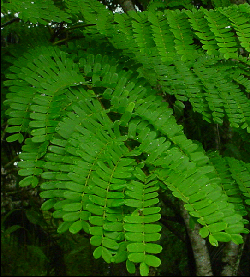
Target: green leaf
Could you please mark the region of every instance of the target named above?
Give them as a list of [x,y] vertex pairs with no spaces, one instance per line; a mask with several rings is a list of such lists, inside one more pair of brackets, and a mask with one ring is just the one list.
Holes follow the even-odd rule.
[[63,220],[66,221],[77,221],[80,217],[80,216],[79,212],[69,212],[71,213],[67,213],[63,216]]
[[216,233],[213,233],[214,238],[219,241],[224,242],[229,242],[231,239],[231,235],[228,234],[224,232],[220,232]]
[[7,143],[8,142],[12,142],[18,140],[19,143],[21,143],[24,139],[23,135],[20,133],[16,133],[18,134],[14,134],[6,138]]
[[130,252],[144,252],[145,250],[145,244],[143,243],[130,243],[129,245],[128,243],[127,250]]
[[161,235],[158,233],[147,234],[143,233],[138,233],[126,232],[125,234],[125,238],[130,241],[134,241],[138,242],[145,241],[145,242],[156,241],[160,239]]
[[90,227],[90,234],[98,236],[102,236],[103,235],[103,231],[102,227]]
[[96,246],[98,246],[102,244],[102,236],[92,236],[90,240],[91,245]]
[[50,190],[48,191],[44,191],[40,193],[40,197],[43,198],[54,198],[54,190]]
[[67,199],[73,200],[73,201],[77,202],[82,200],[82,195],[80,193],[68,191],[65,191],[64,193],[64,197]]
[[103,217],[99,216],[90,216],[89,218],[89,222],[94,225],[101,226],[103,226],[104,221]]
[[22,176],[37,175],[41,174],[43,171],[42,169],[36,168],[28,168],[24,169],[20,169],[18,172],[19,175]]
[[43,211],[47,211],[52,208],[54,207],[54,205],[57,201],[54,199],[50,199],[46,201],[42,204],[41,208]]
[[125,216],[124,221],[128,223],[143,223],[144,221],[144,217],[139,215],[132,215],[128,216]]
[[98,215],[103,215],[103,207],[98,206],[93,204],[87,204],[86,207],[91,213]]
[[162,250],[162,246],[161,246],[157,244],[147,243],[145,249],[146,252],[149,253],[156,254],[161,252]]
[[128,242],[124,241],[120,243],[119,244],[119,248],[116,254],[115,255],[115,263],[119,263],[123,262],[127,260],[127,254],[126,247],[127,243]]
[[202,238],[206,238],[209,234],[209,229],[206,227],[204,227],[199,230],[199,234],[200,234]]
[[128,259],[132,262],[137,263],[139,263],[144,261],[144,257],[145,257],[144,253],[132,253],[128,255]]
[[89,223],[83,220],[82,221],[82,227],[85,233],[86,232],[87,234],[91,233],[89,231],[90,227]]
[[73,201],[66,199],[64,200],[59,200],[56,204],[55,202],[54,208],[57,210],[61,210],[65,204],[73,203],[71,202]]
[[115,241],[112,239],[105,237],[104,237],[102,241],[102,245],[106,247],[111,249],[118,250],[119,246],[119,244]]
[[233,225],[232,225],[224,230],[226,231],[226,232],[230,234],[244,233],[244,225],[242,224],[235,224]]
[[147,207],[152,206],[158,203],[159,201],[159,199],[158,198],[154,198],[154,199],[145,200],[143,204],[144,207]]
[[218,246],[218,242],[214,236],[213,235],[209,235],[209,240],[210,244],[214,246]]
[[94,195],[90,195],[89,198],[92,203],[93,201],[93,204],[96,204],[101,206],[105,206],[106,202],[106,199],[104,198],[102,198],[98,196]]
[[72,224],[72,222],[62,222],[58,228],[57,231],[59,234],[64,232],[67,231]]
[[144,234],[145,238],[144,237],[145,242],[156,241],[160,239],[161,235],[160,233],[153,233],[151,234]]
[[161,262],[161,260],[159,258],[152,255],[145,255],[145,257],[144,262],[149,266],[157,267],[160,266]]
[[102,246],[99,246],[94,250],[93,255],[95,259],[97,259],[101,257],[102,255]]
[[36,187],[38,183],[38,179],[34,176],[29,176],[27,177],[26,177],[22,180],[19,182],[19,186],[22,187],[30,185],[32,185],[32,187]]
[[160,212],[161,208],[159,207],[151,207],[147,208],[144,208],[143,211],[144,216],[152,214],[156,214],[156,213]]
[[107,199],[107,207],[119,207],[123,205],[124,205],[125,201],[124,199]]
[[131,224],[125,223],[124,225],[124,229],[129,232],[138,233],[143,233],[144,231],[144,226],[140,224]]
[[227,226],[227,223],[223,222],[217,222],[219,223],[214,223],[209,225],[208,227],[210,232],[212,233],[217,232],[224,230]]
[[143,233],[136,233],[130,232],[126,232],[125,234],[125,238],[130,241],[134,241],[139,242],[144,241],[144,237],[145,238]]
[[126,267],[127,271],[131,274],[135,273],[136,267],[135,269],[135,264],[131,261],[128,259],[126,261]]
[[110,263],[112,258],[112,254],[111,253],[107,248],[103,247],[102,248],[102,256],[104,260],[108,263]]
[[238,214],[234,214],[236,215],[225,217],[222,219],[229,224],[235,224],[239,222],[240,220],[241,222],[242,217]]
[[231,238],[234,243],[236,244],[240,244],[244,243],[244,241],[241,235],[239,234],[231,234]]
[[74,211],[78,211],[82,209],[82,204],[80,203],[73,203],[71,204],[66,204],[63,208],[64,211],[70,211],[68,212]]
[[160,232],[161,230],[161,226],[157,224],[145,224],[145,227],[144,232],[147,233],[153,233]]
[[21,130],[21,126],[10,126],[12,127],[7,127],[6,130],[6,132],[12,133],[15,132],[20,132]]
[[61,210],[57,210],[53,212],[53,217],[56,218],[61,218],[68,212]]
[[78,233],[82,228],[82,222],[83,221],[79,220],[75,222],[70,226],[69,231],[74,234]]
[[142,262],[141,264],[140,262],[140,272],[141,276],[148,276],[149,274],[149,267],[146,263]]
[[143,202],[142,200],[130,199],[125,199],[124,201],[125,205],[126,205],[130,207],[135,207],[139,208],[143,206]]
[[151,214],[153,215],[144,216],[143,218],[143,222],[145,223],[149,223],[154,222],[160,220],[161,216],[161,214]]
[[108,222],[103,224],[103,229],[109,231],[123,231],[123,224],[119,222]]

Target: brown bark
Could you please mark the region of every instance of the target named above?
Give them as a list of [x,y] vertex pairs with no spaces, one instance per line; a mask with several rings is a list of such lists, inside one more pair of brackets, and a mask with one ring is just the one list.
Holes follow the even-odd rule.
[[213,276],[213,274],[208,249],[206,245],[206,241],[200,236],[199,232],[200,228],[201,228],[199,224],[195,224],[195,228],[191,228],[189,224],[190,218],[190,217],[189,213],[185,210],[183,201],[180,205],[182,215],[184,219],[186,227],[191,243],[195,260],[196,264],[196,276]]

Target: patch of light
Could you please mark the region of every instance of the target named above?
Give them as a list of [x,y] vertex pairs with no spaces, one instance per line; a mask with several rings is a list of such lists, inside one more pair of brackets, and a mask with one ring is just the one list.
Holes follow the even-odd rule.
[[124,13],[123,9],[121,7],[117,7],[114,11],[114,13]]
[[227,26],[224,28],[231,28],[231,26]]

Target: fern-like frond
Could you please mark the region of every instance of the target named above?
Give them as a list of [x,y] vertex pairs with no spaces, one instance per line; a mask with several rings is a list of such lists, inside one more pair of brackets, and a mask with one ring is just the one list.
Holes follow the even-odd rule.
[[[163,12],[152,13],[151,11],[138,14],[131,12],[127,15],[115,14],[113,22],[109,16],[110,26],[105,28],[117,31],[105,33],[100,26],[95,26],[96,30],[105,35],[114,46],[123,50],[124,54],[137,61],[143,65],[142,74],[155,86],[158,82],[165,93],[175,95],[178,100],[177,104],[184,107],[183,101],[190,101],[194,110],[202,114],[206,121],[222,124],[225,116],[229,118],[232,127],[245,129],[249,134],[249,101],[241,88],[241,82],[248,89],[249,83],[244,76],[240,78],[234,77],[234,83],[226,70],[218,71],[221,67],[221,60],[234,58],[234,68],[236,72],[240,65],[237,61],[244,59],[240,52],[247,52],[249,39],[247,32],[249,26],[246,16],[248,9],[248,4],[236,6],[231,5],[226,8],[218,8],[218,10],[208,10],[202,9],[189,11],[167,10]],[[95,10],[98,19],[103,6]],[[236,13],[238,18],[242,12],[243,20],[236,21]],[[180,63],[189,59],[189,63]],[[86,0],[86,6],[91,4]],[[214,79],[215,74],[218,78]]]
[[219,47],[216,43],[214,33],[210,29],[207,23],[207,21],[204,17],[204,14],[202,10],[196,10],[192,9],[194,10],[189,10],[185,11],[189,18],[188,19],[191,24],[192,27],[195,31],[195,33],[200,40],[202,44],[202,48],[207,51],[207,54],[212,55],[217,53]]
[[2,13],[6,13],[10,12],[14,14],[17,13],[19,18],[26,22],[30,22],[34,24],[39,23],[45,25],[52,21],[56,22],[60,22],[64,21],[70,23],[70,15],[65,12],[57,7],[52,0],[45,0],[41,1],[37,0],[32,1],[26,0],[21,1],[17,0],[10,1],[6,0],[1,2]]
[[[68,230],[74,234],[83,230],[91,235],[90,243],[95,247],[94,258],[102,257],[107,263],[125,261],[129,272],[134,272],[135,263],[139,263],[141,275],[148,275],[149,266],[160,266],[160,260],[156,255],[161,252],[161,247],[158,243],[161,228],[158,222],[161,216],[158,195],[158,189],[170,189],[174,196],[184,201],[186,209],[203,225],[200,233],[203,238],[209,236],[210,244],[217,245],[219,241],[227,241],[242,242],[241,233],[247,232],[241,215],[223,192],[219,180],[213,180],[214,168],[201,146],[186,137],[182,126],[177,124],[171,108],[146,82],[132,71],[124,71],[117,64],[107,56],[86,51],[65,51],[50,47],[32,50],[16,61],[11,69],[15,74],[6,76],[10,79],[5,83],[11,91],[6,102],[9,107],[9,132],[17,133],[10,137],[9,142],[19,138],[21,142],[23,133],[29,133],[31,137],[26,139],[20,155],[20,175],[25,177],[19,184],[23,186],[31,185],[36,186],[40,180],[42,190],[41,197],[48,199],[41,207],[45,210],[52,209],[54,217],[60,219],[59,234]],[[180,57],[175,63],[178,74],[185,76],[184,80],[193,84],[199,83],[196,77],[192,77],[191,62],[182,70],[182,61]],[[191,90],[185,90],[181,96],[191,99],[198,110],[195,102],[201,89],[194,98]],[[134,16],[133,33],[140,32],[136,20],[147,20],[145,15],[141,18]],[[204,68],[204,77],[213,61],[200,61]],[[223,95],[223,78],[215,86]],[[153,66],[153,56],[144,49],[146,53],[138,54],[141,58],[148,54]],[[247,196],[246,183],[240,190]],[[136,41],[138,48],[142,37],[138,36]],[[208,101],[203,111],[207,110],[212,101]],[[207,100],[206,96],[199,102],[200,106]],[[147,43],[155,43],[152,37]],[[193,67],[194,71],[198,74],[198,68]]]
[[31,129],[32,142],[40,142],[51,139],[59,118],[67,111],[67,107],[71,104],[71,100],[64,93],[64,89],[72,85],[76,85],[85,82],[85,79],[77,73],[78,67],[71,60],[67,59],[64,52],[57,51],[51,47],[38,47],[23,57],[14,62],[14,66],[10,67],[10,71],[17,74],[6,74],[9,79],[4,85],[10,86],[10,91],[15,93],[8,94],[6,103],[11,107],[7,112],[11,118],[7,123],[13,127],[8,127],[7,131],[15,134],[8,138],[9,141],[19,140],[20,143],[23,139],[22,132],[26,132]]
[[[240,6],[236,5],[231,6],[233,7],[221,9],[223,8],[217,9],[230,20],[230,25],[232,25],[236,31],[239,41],[242,47],[246,49],[249,53],[250,51],[250,37],[249,26],[250,22],[249,17],[249,13],[247,13],[247,9],[249,9],[248,5],[245,4]],[[241,11],[241,16],[239,16],[238,11]]]
[[[218,178],[218,182],[221,182],[221,184],[223,191],[227,196],[230,203],[234,204],[235,208],[238,213],[242,215],[246,215],[248,213],[247,212],[242,202],[243,202],[242,199],[241,192],[239,188],[239,183],[233,177],[231,173],[231,167],[228,166],[227,160],[228,158],[223,158],[224,157],[220,156],[217,152],[211,152],[210,154],[209,152],[210,161],[214,166],[216,170],[212,173],[211,174],[211,179],[213,174],[214,176],[214,181],[217,177]],[[230,159],[230,160],[233,158],[229,158]]]
[[234,33],[229,31],[225,31],[225,29],[231,29],[230,22],[225,16],[217,11],[213,11],[213,10],[208,11],[204,9],[204,14],[206,19],[207,19],[210,30],[214,33],[217,44],[219,47],[219,51],[223,54],[226,59],[231,58],[236,58],[236,60],[238,55],[237,52],[237,39],[235,38]]
[[241,192],[244,196],[245,203],[249,205],[250,205],[250,200],[249,202],[250,194],[250,165],[249,163],[245,163],[242,161],[237,160],[233,158],[227,157],[226,160],[230,168],[231,173],[233,178],[237,183]]

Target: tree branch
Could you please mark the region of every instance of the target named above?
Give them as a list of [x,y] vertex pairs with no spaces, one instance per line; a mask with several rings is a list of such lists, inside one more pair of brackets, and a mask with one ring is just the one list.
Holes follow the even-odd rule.
[[237,245],[231,241],[227,243],[224,249],[223,250],[222,262],[224,265],[220,275],[223,276],[237,276],[238,274],[239,265],[242,254],[247,237],[246,233],[243,237],[244,237],[244,243],[239,245]]
[[8,21],[1,25],[1,29],[2,28],[8,25],[13,23],[14,22],[19,22],[20,20],[20,19],[16,17],[14,18],[9,21]]
[[196,275],[199,276],[213,276],[213,274],[208,249],[206,245],[206,241],[200,236],[199,232],[200,228],[199,224],[195,224],[195,226],[193,230],[189,225],[190,217],[189,213],[185,210],[183,201],[182,203],[181,201],[180,206],[181,212],[184,219],[187,231],[190,238],[196,264]]

